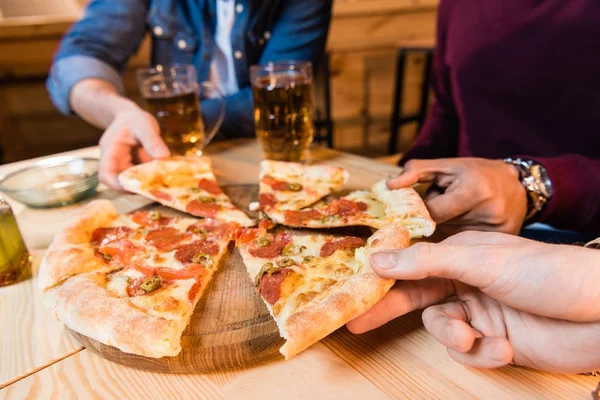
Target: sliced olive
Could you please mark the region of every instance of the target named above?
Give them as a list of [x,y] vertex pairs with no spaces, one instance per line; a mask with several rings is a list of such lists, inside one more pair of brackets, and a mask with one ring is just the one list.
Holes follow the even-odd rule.
[[203,254],[197,254],[193,256],[192,261],[193,263],[198,264],[200,264],[209,267],[213,265],[213,260],[209,255]]
[[258,287],[260,282],[260,280],[266,273],[271,274],[276,271],[278,270],[272,262],[266,262],[262,267],[255,279],[255,286]]
[[206,228],[202,227],[194,227],[193,229],[193,233],[198,234],[206,234],[207,232]]
[[155,211],[151,211],[148,213],[148,217],[152,220],[157,221],[161,219],[161,214],[159,211],[153,210]]
[[303,187],[301,184],[297,183],[289,183],[288,185],[288,189],[291,191],[300,191],[304,188]]
[[271,240],[270,240],[267,238],[259,238],[256,242],[259,247],[265,247],[271,244]]
[[113,260],[113,257],[112,256],[107,254],[101,253],[104,260],[108,262],[109,262]]
[[313,261],[315,257],[313,256],[305,256],[303,259],[303,263],[308,263]]
[[290,244],[289,244],[285,246],[282,251],[282,255],[287,256],[297,255],[300,251],[300,247],[296,245]]
[[204,203],[211,203],[215,202],[215,198],[210,196],[199,196],[198,199],[199,202]]
[[285,267],[291,266],[295,264],[294,260],[290,258],[283,258],[279,263],[280,266]]
[[189,192],[194,193],[200,193],[201,190],[199,188],[195,187],[192,187],[188,189]]
[[141,283],[141,289],[148,293],[157,290],[161,285],[160,278],[155,275],[149,278],[148,278]]

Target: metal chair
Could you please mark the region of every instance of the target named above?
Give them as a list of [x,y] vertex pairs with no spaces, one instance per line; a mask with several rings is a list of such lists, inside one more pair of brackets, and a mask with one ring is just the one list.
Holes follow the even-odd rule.
[[[396,77],[392,115],[390,125],[391,131],[388,152],[391,155],[396,153],[399,139],[399,130],[403,125],[408,123],[417,122],[417,133],[424,124],[428,108],[429,98],[430,83],[433,60],[434,40],[415,40],[401,43],[398,47],[397,54]],[[421,90],[419,111],[415,114],[403,116],[401,110],[403,102],[403,90],[405,82],[405,72],[406,62],[409,55],[416,52],[421,53],[425,53],[424,72],[424,77]]]

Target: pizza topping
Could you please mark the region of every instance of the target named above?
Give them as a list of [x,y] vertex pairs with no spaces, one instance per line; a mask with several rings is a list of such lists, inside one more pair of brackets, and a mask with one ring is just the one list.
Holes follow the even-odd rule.
[[172,296],[168,296],[153,307],[154,311],[164,312],[171,311],[177,308],[179,304],[179,301],[173,297]]
[[292,244],[288,244],[283,248],[282,255],[285,256],[299,255],[302,251],[306,250],[306,246],[302,245],[303,246],[300,246]]
[[196,256],[207,255],[215,255],[219,253],[220,248],[218,244],[211,241],[206,240],[202,240],[186,245],[182,246],[175,252],[174,256],[176,260],[184,264],[194,263],[201,264],[203,263],[199,262],[193,260]]
[[92,233],[91,242],[91,246],[101,246],[109,242],[119,240],[125,238],[132,229],[128,227],[122,226],[120,227],[98,228]]
[[367,211],[368,207],[366,203],[360,201],[358,202],[343,198],[337,200],[331,201],[323,211],[323,213],[329,216],[333,216],[338,215],[343,217],[353,215],[359,214],[363,211]]
[[185,239],[189,236],[189,233],[185,233],[178,230],[172,227],[164,227],[159,229],[150,231],[146,236],[145,242],[156,247],[160,251],[171,251],[177,248],[181,241]]
[[155,189],[149,191],[149,193],[155,198],[159,200],[162,200],[167,202],[171,202],[172,200],[172,196],[169,194],[165,192],[163,192],[159,190],[153,190]]
[[349,237],[345,237],[336,239],[331,239],[324,243],[320,251],[320,257],[327,257],[331,255],[336,251],[340,249],[347,250],[353,250],[357,248],[365,246],[366,242],[362,239],[357,237],[347,236]]
[[250,254],[256,257],[263,258],[273,258],[279,256],[286,245],[292,241],[289,235],[285,233],[282,233],[275,236],[272,241],[270,239],[268,244],[254,248],[249,249]]
[[131,268],[143,274],[147,277],[154,275],[155,272],[153,268],[147,266],[142,264],[137,263],[135,264],[130,265]]
[[271,207],[275,205],[277,201],[276,197],[271,193],[261,193],[259,196],[259,204],[260,204],[259,208],[260,210],[264,210],[267,206]]
[[217,181],[206,179],[202,179],[198,184],[198,188],[202,189],[211,194],[216,195],[221,194],[223,193],[221,189],[216,182]]
[[134,256],[135,256],[139,253],[144,251],[143,247],[134,245],[133,243],[127,240],[120,240],[111,242],[101,247],[100,247],[99,251],[107,261],[115,262],[121,264],[128,264]]
[[261,295],[269,304],[274,305],[279,299],[281,295],[281,287],[284,281],[294,270],[287,268],[277,270],[272,273],[266,273],[260,277],[259,282],[259,292]]
[[286,267],[288,267],[296,264],[294,260],[286,257],[279,261],[279,266]]
[[309,263],[311,262],[316,258],[313,256],[308,255],[310,256],[305,256],[303,259],[303,263]]
[[202,265],[198,264],[188,264],[185,268],[177,270],[163,267],[157,268],[156,272],[159,277],[166,280],[177,280],[194,279],[198,279],[207,274],[207,270]]
[[210,196],[200,196],[196,199],[201,203],[213,203],[216,201],[214,197]]
[[194,200],[187,204],[186,211],[190,214],[207,218],[215,218],[217,213],[221,209],[221,205],[214,203],[204,203],[197,200]]
[[260,279],[261,279],[263,275],[268,273],[271,274],[277,271],[278,270],[272,262],[268,262],[263,265],[261,269],[255,278],[255,286],[259,287]]
[[137,224],[152,228],[156,228],[160,226],[168,225],[173,219],[172,217],[167,217],[163,216],[157,211],[136,211],[132,217],[133,222],[137,223]]
[[203,235],[207,234],[208,231],[207,230],[205,227],[196,225],[197,224],[192,224],[194,225],[190,225],[187,229],[188,232],[191,232],[196,234]]
[[193,263],[202,265],[207,267],[211,267],[214,263],[213,259],[209,256],[205,254],[197,254],[193,256],[192,261]]
[[202,285],[202,281],[196,281],[190,289],[188,293],[188,298],[191,303],[193,303],[195,300],[199,290],[200,289]]
[[286,210],[284,216],[286,224],[293,226],[300,226],[311,220],[318,220],[323,216],[320,212],[316,210]]
[[197,187],[192,187],[187,190],[191,193],[199,193],[202,191]]
[[267,238],[259,238],[256,242],[258,247],[263,247],[267,246],[271,244],[271,241]]
[[147,293],[153,292],[159,288],[160,288],[161,284],[160,279],[158,276],[154,275],[153,276],[148,278],[142,282],[140,286],[142,290],[143,290]]
[[278,180],[268,175],[266,175],[261,178],[261,182],[271,187],[272,190],[277,191],[283,191],[288,190],[288,183],[284,181]]
[[299,294],[296,300],[296,309],[298,309],[312,300],[316,297],[318,293],[315,291],[307,291],[309,292],[304,292]]

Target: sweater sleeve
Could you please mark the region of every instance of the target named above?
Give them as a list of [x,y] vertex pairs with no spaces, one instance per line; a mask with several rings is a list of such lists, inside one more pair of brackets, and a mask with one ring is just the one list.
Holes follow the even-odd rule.
[[413,145],[400,161],[401,166],[411,159],[427,159],[457,157],[458,145],[459,122],[452,96],[448,67],[445,63],[446,41],[448,23],[454,1],[442,1],[439,6],[438,15],[436,45],[434,53],[432,77],[432,84],[435,96],[435,102],[422,129],[419,133]]
[[571,154],[552,158],[532,157],[522,156],[526,158],[535,160],[546,168],[553,186],[553,195],[551,200],[538,218],[538,222],[544,222],[561,229],[577,230],[600,234],[600,159],[591,159],[578,155]]

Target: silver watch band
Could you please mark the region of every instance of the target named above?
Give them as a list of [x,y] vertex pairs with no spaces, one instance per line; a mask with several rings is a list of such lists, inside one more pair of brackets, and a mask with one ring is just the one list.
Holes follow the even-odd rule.
[[528,209],[525,221],[535,218],[544,208],[551,198],[551,188],[549,180],[543,178],[539,171],[542,167],[538,164],[532,161],[519,158],[507,158],[502,161],[515,167],[519,170],[521,182],[527,192],[528,198]]

